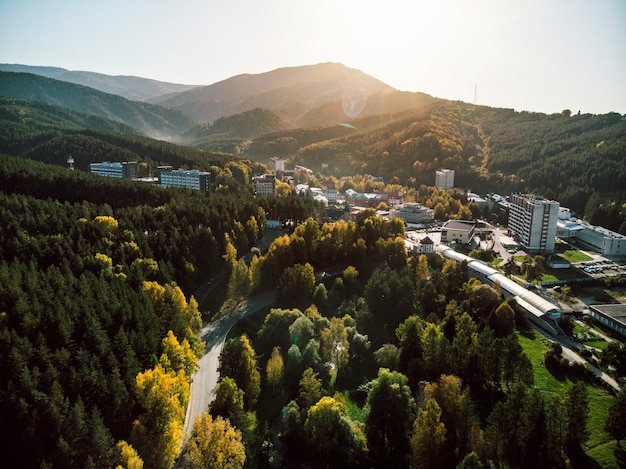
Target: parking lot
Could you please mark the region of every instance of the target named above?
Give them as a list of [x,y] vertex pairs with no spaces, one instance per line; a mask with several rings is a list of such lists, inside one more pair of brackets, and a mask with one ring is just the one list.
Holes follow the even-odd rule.
[[626,275],[626,267],[623,263],[619,264],[610,260],[595,260],[591,261],[581,262],[574,265],[578,269],[592,277],[599,277],[621,275]]

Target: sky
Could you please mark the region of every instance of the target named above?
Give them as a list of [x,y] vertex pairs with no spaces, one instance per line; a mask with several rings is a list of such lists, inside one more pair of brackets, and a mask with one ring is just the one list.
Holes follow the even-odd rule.
[[400,90],[423,92],[441,98],[526,111],[553,113],[569,108],[573,113],[626,113],[626,0],[617,0],[314,0],[0,0],[0,63],[52,66],[115,75],[132,75],[175,83],[208,85],[242,73],[262,73],[279,68],[335,61],[362,71]]

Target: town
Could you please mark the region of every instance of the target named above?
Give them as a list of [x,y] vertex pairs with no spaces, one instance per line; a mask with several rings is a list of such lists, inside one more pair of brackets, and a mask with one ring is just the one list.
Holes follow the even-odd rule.
[[[251,177],[251,190],[256,197],[276,196],[277,179],[282,178],[296,195],[311,198],[324,207],[326,215],[321,221],[354,220],[363,210],[376,209],[376,215],[384,219],[401,218],[406,224],[405,244],[407,251],[416,255],[442,252],[444,256],[467,262],[474,275],[491,284],[496,280],[519,303],[524,306],[531,320],[541,319],[535,323],[555,336],[559,333],[558,320],[563,312],[570,312],[555,300],[548,289],[560,291],[561,287],[573,284],[592,283],[595,278],[626,277],[626,236],[598,226],[594,226],[572,215],[570,209],[560,206],[559,202],[531,194],[512,194],[507,196],[491,193],[482,197],[463,188],[455,188],[454,182],[455,170],[443,169],[434,172],[434,186],[447,191],[457,191],[480,208],[498,212],[505,224],[494,226],[487,221],[478,219],[468,220],[457,219],[435,220],[435,210],[415,202],[406,202],[402,191],[361,193],[350,188],[341,194],[335,189],[312,187],[298,180],[298,174],[313,175],[313,171],[297,164],[293,170],[285,170],[285,159],[273,156],[269,161],[269,167],[275,172]],[[158,177],[137,178],[137,162],[102,162],[89,164],[91,173],[107,177],[131,179],[171,187],[208,191],[211,184],[211,174],[205,171],[174,169],[170,166],[158,166]],[[544,267],[557,274],[554,278],[537,282],[546,289],[540,294],[527,292],[522,299],[517,283],[501,275],[495,280],[489,278],[500,269],[509,271],[515,264],[515,258],[524,258],[531,256],[542,256]],[[626,305],[594,305],[584,310],[590,317],[626,339]],[[463,255],[475,250],[492,251],[496,257],[495,267],[487,275],[485,262]],[[584,259],[571,262],[562,253],[573,250],[581,251]],[[267,228],[282,228],[286,220],[266,220]],[[537,285],[517,277],[526,289],[536,289]],[[453,254],[446,246],[454,248],[461,254]],[[376,183],[382,181],[370,176]]]

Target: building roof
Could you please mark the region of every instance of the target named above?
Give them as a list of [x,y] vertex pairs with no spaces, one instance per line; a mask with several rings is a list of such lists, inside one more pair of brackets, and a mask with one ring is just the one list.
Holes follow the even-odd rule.
[[597,311],[603,315],[609,317],[615,321],[620,323],[626,327],[626,304],[606,304],[604,305],[590,305],[590,309],[591,308]]
[[471,221],[461,220],[448,220],[441,229],[449,229],[459,231],[468,231],[466,232],[472,231],[475,227],[475,223]]
[[424,245],[429,244],[434,244],[433,240],[429,237],[427,236],[420,240],[420,244]]

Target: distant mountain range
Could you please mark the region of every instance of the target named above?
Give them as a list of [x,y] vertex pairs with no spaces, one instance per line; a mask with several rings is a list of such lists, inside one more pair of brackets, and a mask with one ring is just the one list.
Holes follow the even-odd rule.
[[71,71],[63,68],[14,64],[0,64],[0,71],[10,72],[29,73],[93,88],[103,92],[118,95],[130,100],[145,101],[172,93],[177,93],[193,89],[194,85],[175,84],[133,76],[113,76],[87,71]]
[[137,129],[148,136],[166,140],[196,124],[194,120],[182,112],[161,106],[139,101],[131,101],[120,96],[103,92],[92,88],[28,73],[0,72],[0,95],[8,97],[40,102],[59,106],[74,111],[101,117],[126,124]]
[[367,116],[393,113],[418,107],[431,102],[433,98],[421,93],[403,93],[362,72],[337,63],[324,63],[316,65],[282,68],[265,73],[238,75],[208,86],[191,86],[159,82],[137,77],[111,76],[89,72],[72,72],[61,68],[6,64],[0,64],[0,95],[57,105],[75,111],[96,115],[129,125],[149,136],[197,146],[210,147],[227,139],[251,139],[273,131],[314,126],[324,126]]

